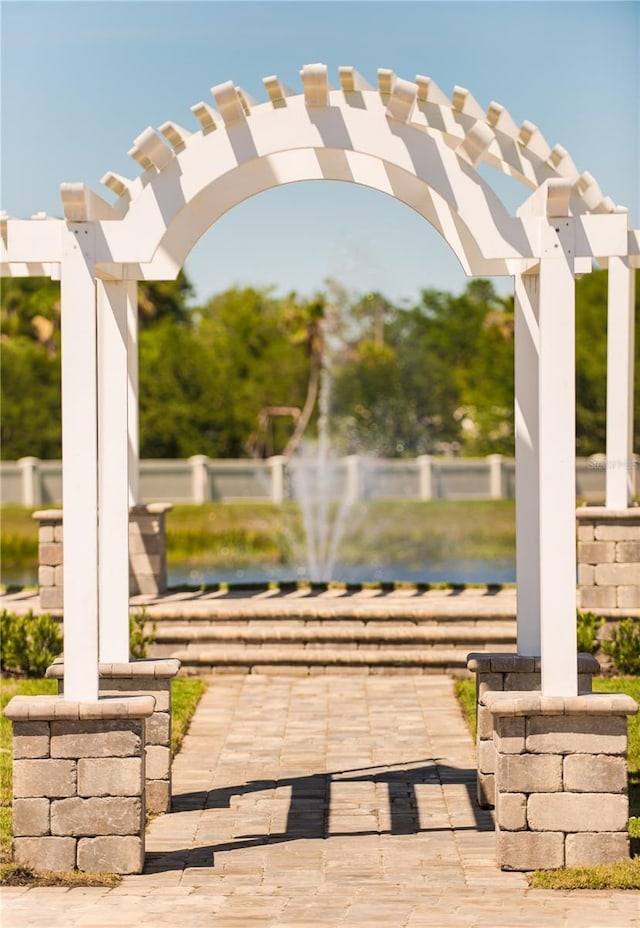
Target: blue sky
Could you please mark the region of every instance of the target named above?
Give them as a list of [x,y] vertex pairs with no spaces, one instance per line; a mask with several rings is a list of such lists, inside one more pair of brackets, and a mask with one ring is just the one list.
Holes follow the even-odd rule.
[[[195,132],[199,127],[188,107],[201,100],[212,102],[209,87],[230,79],[261,101],[267,98],[260,78],[274,73],[299,91],[301,65],[320,61],[328,64],[331,82],[338,86],[337,67],[351,64],[374,85],[378,67],[390,68],[405,79],[428,74],[448,95],[456,84],[467,87],[485,108],[493,99],[505,105],[518,124],[526,119],[538,124],[549,143],[566,146],[580,170],[592,173],[606,194],[629,209],[635,227],[640,226],[640,51],[640,4],[633,2],[550,2],[356,0],[262,0],[180,0],[37,2],[2,0],[0,7],[2,33],[0,206],[13,216],[27,217],[40,210],[60,216],[59,183],[83,181],[111,200],[98,181],[108,170],[132,177],[140,171],[126,153],[142,129],[172,120]],[[201,300],[238,282],[310,294],[332,276],[356,292],[378,289],[394,300],[413,300],[426,286],[461,291],[466,280],[454,257],[428,224],[406,207],[380,193],[345,184],[318,182],[280,188],[251,199],[223,217],[196,246],[186,265]],[[512,210],[528,195],[525,188],[491,174],[493,185]]]

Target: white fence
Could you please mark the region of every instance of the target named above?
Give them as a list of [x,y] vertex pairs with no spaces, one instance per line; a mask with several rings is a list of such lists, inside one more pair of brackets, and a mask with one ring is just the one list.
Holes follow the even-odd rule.
[[[492,499],[513,498],[515,486],[515,461],[497,454],[482,458],[455,458],[424,455],[413,459],[385,459],[357,456],[331,460],[333,495],[366,500]],[[140,480],[141,502],[201,503],[211,501],[257,501],[278,503],[295,496],[293,470],[301,464],[277,456],[266,460],[242,459],[210,459],[200,454],[187,459],[145,460],[140,461]],[[62,503],[62,466],[60,461],[46,461],[28,457],[15,462],[1,462],[0,467],[0,497],[3,503],[16,503],[34,507]],[[602,454],[589,458],[578,458],[576,469],[576,494],[579,499],[589,502],[604,501],[605,481],[605,462]],[[303,466],[313,467],[313,461]]]

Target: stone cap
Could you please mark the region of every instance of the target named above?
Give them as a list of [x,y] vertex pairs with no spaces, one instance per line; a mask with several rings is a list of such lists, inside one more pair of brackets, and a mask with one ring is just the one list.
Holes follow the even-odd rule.
[[618,693],[593,693],[567,697],[559,696],[546,696],[539,692],[523,691],[488,691],[481,697],[480,702],[490,710],[493,715],[502,716],[548,715],[632,715],[638,712],[638,704],[629,695]]
[[13,697],[4,710],[4,716],[12,721],[59,720],[77,721],[107,719],[145,718],[153,714],[155,707],[155,699],[152,695],[132,696],[106,697],[90,701],[65,700],[64,696],[18,696]]
[[130,506],[129,512],[134,515],[157,514],[163,514],[173,509],[173,504],[165,502],[154,502],[156,503],[138,504]]
[[[467,668],[471,671],[478,673],[517,672],[524,673],[541,672],[542,661],[540,656],[527,656],[502,652],[472,652],[467,655]],[[579,652],[577,656],[577,667],[578,673],[587,673],[598,674],[601,669],[600,664],[594,656],[587,652]]]
[[[98,663],[99,679],[126,678],[174,678],[178,673],[181,666],[180,660],[173,658],[166,658],[162,659],[152,658],[126,662]],[[64,658],[58,658],[47,668],[45,676],[49,678],[64,679]]]
[[[140,504],[129,507],[129,515],[163,514],[173,509],[173,503],[161,503]],[[38,521],[50,521],[63,522],[63,509],[47,509],[45,510],[39,510],[32,513],[32,518]]]
[[49,521],[62,522],[63,516],[63,509],[47,509],[45,510],[40,510],[32,512],[32,519],[39,521]]
[[584,506],[576,508],[576,517],[578,521],[589,521],[596,520],[599,522],[618,522],[623,520],[640,522],[640,506],[634,505],[626,509],[615,510],[607,508],[603,506]]

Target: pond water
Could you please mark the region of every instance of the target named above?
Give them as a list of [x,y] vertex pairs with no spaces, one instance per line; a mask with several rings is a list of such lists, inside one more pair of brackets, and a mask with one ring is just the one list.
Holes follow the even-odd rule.
[[[515,558],[504,558],[491,560],[473,559],[451,559],[435,560],[425,564],[390,563],[372,562],[368,564],[336,565],[332,573],[332,581],[345,583],[392,582],[478,584],[515,583]],[[201,565],[195,566],[182,563],[169,563],[168,568],[168,586],[196,586],[223,583],[233,584],[275,582],[291,582],[308,579],[304,568],[281,566],[257,566],[249,564],[235,567],[211,568]],[[37,585],[37,570],[3,570],[1,580],[5,585],[30,587]]]
[[[448,559],[421,565],[398,563],[378,563],[334,566],[331,576],[332,581],[343,583],[391,582],[475,584],[479,583],[498,584],[515,582],[515,558],[506,558],[494,560],[466,559]],[[218,569],[170,564],[168,570],[169,586],[188,585],[210,585],[223,582],[232,583],[291,582],[309,579],[304,568],[276,566],[271,568],[250,566]]]

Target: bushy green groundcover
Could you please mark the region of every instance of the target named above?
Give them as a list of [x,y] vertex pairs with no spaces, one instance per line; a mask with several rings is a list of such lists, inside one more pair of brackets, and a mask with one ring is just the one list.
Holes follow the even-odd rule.
[[[0,883],[8,884],[51,885],[71,885],[102,884],[110,885],[119,879],[112,874],[86,874],[77,872],[62,874],[35,874],[17,867],[11,863],[12,821],[12,724],[0,714]],[[172,754],[177,754],[198,702],[206,687],[201,679],[178,677],[172,681]],[[54,695],[57,691],[57,681],[44,679],[7,679],[0,681],[0,713],[14,695]]]
[[[632,858],[609,865],[586,868],[574,868],[558,871],[537,871],[531,875],[531,885],[544,888],[573,889],[640,889],[640,712],[628,719],[628,758],[630,810],[629,833],[632,844]],[[607,678],[594,678],[593,689],[597,692],[617,692],[626,693],[640,703],[640,676],[622,676]],[[476,724],[475,680],[455,680],[455,689],[460,705],[471,730],[475,736]]]

